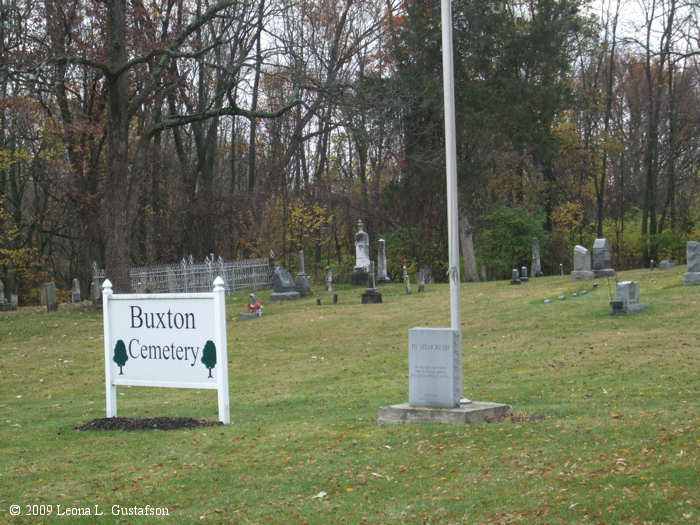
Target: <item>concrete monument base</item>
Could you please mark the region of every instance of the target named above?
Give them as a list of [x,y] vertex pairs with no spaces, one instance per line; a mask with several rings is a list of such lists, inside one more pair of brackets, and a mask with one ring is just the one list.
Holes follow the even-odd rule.
[[300,296],[299,292],[295,291],[291,291],[287,292],[275,292],[270,295],[270,301],[278,301],[299,300]]
[[606,269],[594,270],[593,269],[593,273],[595,278],[610,277],[615,276],[616,273],[614,269],[610,268],[604,268]]
[[684,273],[684,284],[687,285],[700,285],[700,272],[688,272]]
[[572,280],[576,281],[587,280],[594,280],[594,275],[593,271],[587,270],[576,270],[571,272],[571,276]]
[[362,296],[362,304],[375,304],[382,303],[382,295],[376,288],[372,289],[368,288]]
[[511,406],[499,403],[474,401],[468,404],[463,404],[458,407],[452,408],[415,407],[407,403],[379,407],[377,424],[399,424],[446,423],[461,424],[482,423],[500,419],[506,416],[511,410]]

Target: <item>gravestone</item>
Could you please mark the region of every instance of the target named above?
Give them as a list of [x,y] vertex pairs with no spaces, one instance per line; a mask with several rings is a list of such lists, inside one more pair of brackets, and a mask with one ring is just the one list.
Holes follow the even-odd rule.
[[56,287],[55,282],[50,282],[44,284],[43,288],[45,293],[47,311],[51,312],[53,311],[57,311],[58,308],[57,301]]
[[700,242],[694,241],[688,241],[686,246],[687,264],[687,270],[684,274],[684,285],[700,285]]
[[295,282],[295,290],[302,296],[314,295],[313,294],[309,277],[305,272],[304,254],[303,250],[299,250],[299,266],[300,270],[296,277]]
[[19,310],[18,309],[18,296],[15,294],[10,294],[10,305],[9,309],[13,311]]
[[273,287],[274,291],[270,296],[271,301],[297,300],[301,297],[299,293],[295,288],[295,283],[288,271],[284,268],[280,266],[276,266],[273,275]]
[[662,270],[667,270],[672,268],[676,266],[677,265],[670,260],[668,259],[663,259],[659,264],[659,269]]
[[531,264],[530,275],[535,278],[538,277],[543,276],[543,273],[541,267],[539,240],[538,238],[533,238],[532,243],[532,259]]
[[71,302],[76,303],[80,303],[82,300],[81,296],[80,283],[78,279],[74,277],[72,285],[71,298]]
[[370,284],[367,288],[362,296],[362,304],[373,304],[382,303],[382,294],[377,290],[376,285],[376,281],[374,264],[373,260],[370,264]]
[[403,280],[405,285],[406,293],[407,294],[411,294],[410,278],[407,269],[407,268],[404,264],[403,269]]
[[93,303],[93,305],[102,307],[102,291],[101,284],[98,278],[94,278],[90,285],[90,299]]
[[615,276],[615,271],[612,267],[612,258],[610,244],[606,238],[599,238],[594,241],[592,256],[592,267],[595,278]]
[[177,280],[174,270],[172,268],[168,268],[166,272],[166,281],[167,289],[169,293],[174,293],[178,291],[178,287]]
[[326,285],[328,293],[333,291],[333,274],[331,266],[327,266],[326,271]]
[[378,239],[378,255],[377,259],[378,269],[377,281],[381,283],[384,282],[391,282],[389,275],[388,277],[386,254],[386,244],[384,239]]
[[595,277],[591,268],[591,256],[589,250],[582,246],[576,245],[574,249],[574,268],[571,274],[572,280],[578,281],[579,280],[591,280]]
[[418,292],[420,293],[424,292],[426,281],[425,276],[424,269],[423,269],[418,272]]
[[429,266],[425,266],[421,269],[422,279],[424,284],[433,284],[432,271],[430,267]]
[[645,309],[647,305],[639,302],[639,283],[634,281],[625,281],[617,283],[616,289],[616,301],[611,302],[611,312],[613,315],[618,314],[623,314],[634,313]]
[[527,267],[526,266],[522,266],[521,268],[520,277],[521,281],[526,282],[529,280]]
[[511,285],[519,285],[522,283],[521,282],[518,270],[514,268],[513,270],[512,268],[512,278],[510,282]]
[[362,220],[358,220],[358,232],[355,237],[356,259],[355,265],[351,279],[352,284],[357,285],[369,286],[369,268],[370,264],[369,237],[367,233],[363,229],[363,224]]
[[0,279],[0,311],[17,310],[17,305],[15,304],[17,296],[10,294],[10,301],[8,301],[5,295],[4,287],[4,283]]
[[458,331],[446,328],[411,328],[409,332],[409,405],[413,407],[440,407],[445,408],[458,407],[461,399],[461,352]]

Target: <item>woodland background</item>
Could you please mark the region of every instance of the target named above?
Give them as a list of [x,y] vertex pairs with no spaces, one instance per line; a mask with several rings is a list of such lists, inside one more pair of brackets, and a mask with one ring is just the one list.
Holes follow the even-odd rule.
[[[447,261],[439,0],[0,0],[0,277],[24,305],[38,300],[38,285],[53,278],[65,289],[75,276],[87,285],[92,260],[105,267],[117,290],[128,289],[127,268],[175,262],[192,253],[199,260],[211,252],[229,259],[267,257],[272,248],[280,262],[294,270],[297,250],[306,250],[306,271],[319,276],[329,264],[339,280],[352,271],[357,220],[364,220],[372,242],[386,238],[390,276],[398,278],[404,263],[412,270],[428,265],[441,280]],[[539,236],[545,274],[570,271],[572,247],[605,235],[612,243],[614,268],[638,267],[667,256],[683,263],[686,240],[700,238],[700,29],[696,2],[686,0],[602,1],[593,10],[582,0],[453,0],[461,240],[465,280],[506,278],[512,267],[529,264],[531,239]],[[634,4],[636,18],[631,24],[618,16],[627,4]]]

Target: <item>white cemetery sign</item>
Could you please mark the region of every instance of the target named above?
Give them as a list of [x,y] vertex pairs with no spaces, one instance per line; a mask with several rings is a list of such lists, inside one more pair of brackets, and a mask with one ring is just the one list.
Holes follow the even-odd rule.
[[144,386],[207,389],[218,389],[219,421],[230,424],[227,359],[224,281],[218,276],[214,281],[213,291],[209,293],[151,294],[113,294],[111,282],[106,279],[103,285],[103,305],[105,353],[106,401],[107,417],[117,417],[117,386]]

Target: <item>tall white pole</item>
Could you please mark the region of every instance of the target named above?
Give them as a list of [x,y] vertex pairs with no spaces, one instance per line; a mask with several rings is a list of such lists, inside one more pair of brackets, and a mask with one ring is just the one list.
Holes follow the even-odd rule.
[[459,239],[457,172],[456,153],[456,135],[455,112],[453,56],[452,21],[451,0],[442,0],[441,9],[444,107],[446,161],[447,195],[449,268],[451,307],[451,329],[459,331],[461,336],[461,321]]

